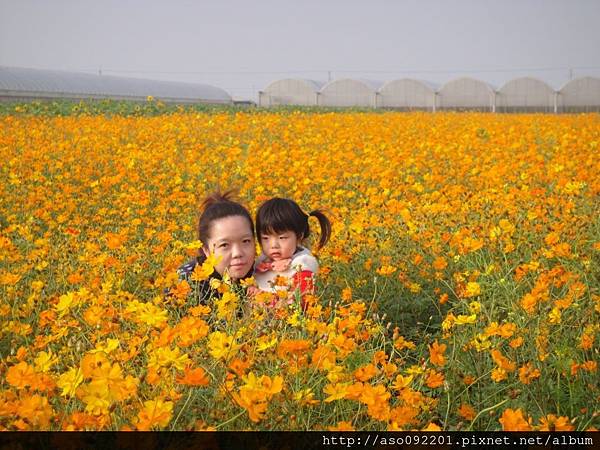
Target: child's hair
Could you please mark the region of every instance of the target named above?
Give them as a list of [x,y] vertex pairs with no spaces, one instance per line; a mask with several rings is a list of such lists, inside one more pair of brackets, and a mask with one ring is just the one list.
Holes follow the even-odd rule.
[[318,244],[318,248],[322,248],[329,240],[331,235],[331,223],[321,210],[314,210],[307,215],[302,210],[297,203],[289,199],[275,197],[267,201],[260,206],[256,215],[256,232],[259,236],[265,233],[280,233],[288,231],[293,231],[300,240],[310,237],[309,216],[313,216],[317,218],[319,222],[321,230],[321,235]]
[[223,193],[217,190],[206,197],[201,206],[201,212],[198,223],[198,238],[205,246],[210,236],[210,230],[214,221],[227,217],[234,216],[241,216],[248,220],[251,232],[254,236],[254,227],[252,217],[246,208],[239,203],[233,200],[234,196],[234,191],[230,190]]

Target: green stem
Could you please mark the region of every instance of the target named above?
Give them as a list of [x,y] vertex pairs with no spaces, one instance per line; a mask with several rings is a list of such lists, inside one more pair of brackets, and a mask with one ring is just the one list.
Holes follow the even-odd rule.
[[472,421],[468,431],[472,431],[472,427],[475,422],[476,422],[480,415],[484,413],[492,410],[495,409],[505,403],[510,399],[506,399],[490,407],[484,409],[480,411]]
[[188,404],[192,395],[193,389],[190,389],[189,392],[188,396],[183,406],[180,410],[179,413],[176,418],[173,422],[171,426],[171,431],[173,431],[177,422]]
[[243,408],[242,411],[238,414],[234,416],[228,420],[220,424],[215,427],[217,429],[224,426],[238,418],[242,416],[245,412],[245,411]]

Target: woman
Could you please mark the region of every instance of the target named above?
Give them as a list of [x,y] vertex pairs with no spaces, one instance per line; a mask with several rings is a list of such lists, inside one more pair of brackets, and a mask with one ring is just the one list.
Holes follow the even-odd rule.
[[[240,204],[232,200],[232,191],[223,194],[216,192],[208,196],[203,203],[198,226],[198,238],[203,244],[201,251],[197,257],[179,268],[178,273],[181,278],[187,280],[197,293],[199,303],[205,303],[213,295],[217,295],[216,291],[211,288],[211,279],[221,280],[224,274],[228,274],[231,280],[235,283],[242,279],[252,276],[256,252],[253,221],[247,209]],[[195,287],[195,282],[191,280],[191,276],[198,264],[202,264],[210,254],[218,259],[213,272],[208,279],[200,282]]]

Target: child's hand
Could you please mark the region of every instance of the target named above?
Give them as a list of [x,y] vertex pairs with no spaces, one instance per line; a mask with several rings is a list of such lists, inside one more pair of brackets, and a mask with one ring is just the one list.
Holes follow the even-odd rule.
[[272,270],[272,265],[271,261],[265,261],[261,263],[256,265],[255,270],[258,272],[263,273]]
[[254,286],[249,286],[247,289],[247,294],[249,297],[253,297],[260,293],[261,291],[258,287]]
[[287,259],[278,260],[271,263],[272,270],[276,272],[283,272],[287,270],[290,266],[291,262],[291,258],[287,258]]

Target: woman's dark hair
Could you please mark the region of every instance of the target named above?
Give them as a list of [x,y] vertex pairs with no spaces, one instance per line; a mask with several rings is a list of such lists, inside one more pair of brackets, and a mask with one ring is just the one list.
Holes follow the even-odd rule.
[[227,217],[234,216],[241,216],[247,219],[249,223],[251,231],[254,237],[254,227],[252,217],[246,208],[237,202],[233,200],[234,195],[234,191],[231,190],[223,193],[217,191],[207,196],[201,206],[201,212],[198,223],[198,238],[205,246],[210,236],[210,230],[214,221]]
[[288,231],[293,231],[300,240],[310,237],[309,216],[313,216],[317,218],[319,222],[321,230],[321,235],[318,244],[318,248],[322,248],[329,240],[331,235],[331,223],[322,210],[315,210],[306,215],[294,200],[275,197],[267,201],[260,206],[256,215],[256,234],[259,235],[266,233],[282,233]]

